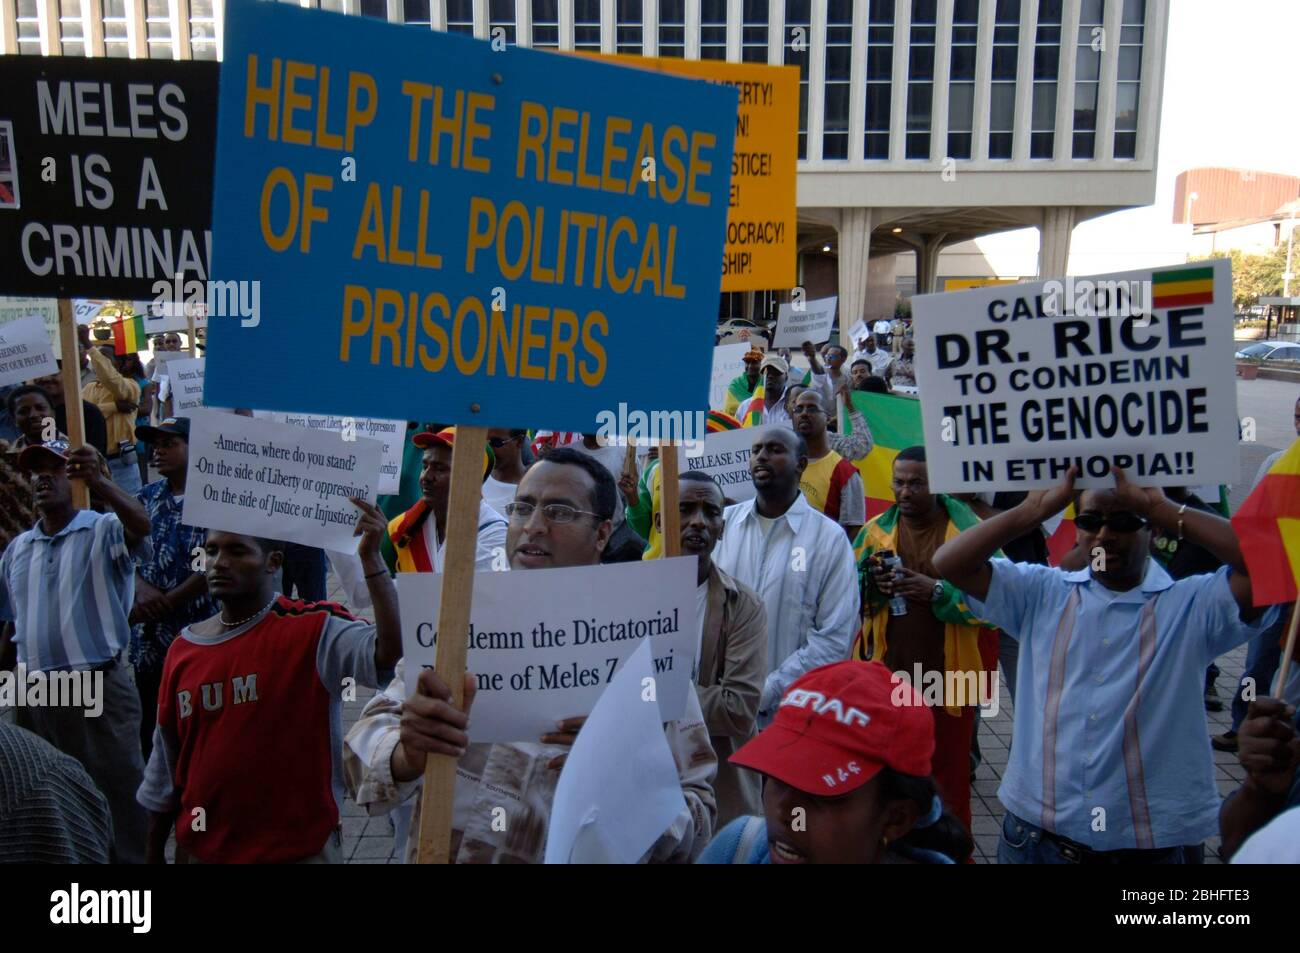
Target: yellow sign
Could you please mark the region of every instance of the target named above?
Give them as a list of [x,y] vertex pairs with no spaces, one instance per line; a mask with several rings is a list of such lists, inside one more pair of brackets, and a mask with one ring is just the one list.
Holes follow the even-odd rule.
[[720,61],[591,54],[583,54],[614,62],[737,87],[739,100],[729,202],[728,226],[721,285],[722,292],[790,288],[796,284],[796,172],[798,136],[799,72],[797,67]]
[[1002,285],[1017,283],[1020,279],[1002,278],[953,278],[944,280],[943,292],[947,292],[972,288]]

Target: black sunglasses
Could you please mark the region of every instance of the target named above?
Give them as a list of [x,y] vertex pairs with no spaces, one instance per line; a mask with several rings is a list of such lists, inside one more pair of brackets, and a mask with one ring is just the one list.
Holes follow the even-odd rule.
[[1146,520],[1131,513],[1125,512],[1115,512],[1105,516],[1093,513],[1079,513],[1075,519],[1076,526],[1089,533],[1097,533],[1105,526],[1118,533],[1133,533],[1148,525]]

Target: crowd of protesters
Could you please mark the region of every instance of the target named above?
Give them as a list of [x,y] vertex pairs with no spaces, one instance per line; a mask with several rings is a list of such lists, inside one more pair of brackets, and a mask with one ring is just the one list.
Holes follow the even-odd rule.
[[[1223,857],[1296,860],[1300,783],[1296,714],[1300,680],[1270,688],[1291,606],[1254,608],[1249,576],[1230,522],[1188,489],[1140,487],[1118,469],[1113,490],[1075,490],[1072,473],[1048,491],[960,497],[932,492],[924,448],[902,448],[892,461],[892,505],[869,518],[860,462],[875,450],[870,420],[853,393],[916,394],[911,330],[885,321],[847,348],[806,344],[798,355],[751,348],[709,431],[752,428],[752,498],[736,503],[705,473],[679,474],[679,541],[664,541],[663,471],[654,452],[635,456],[595,435],[492,429],[484,447],[475,570],[511,572],[662,558],[671,548],[695,557],[700,646],[684,716],[663,726],[685,806],[642,858],[653,863],[969,863],[973,857],[971,782],[979,711],[1002,686],[1016,698],[1010,756],[997,796],[1004,807],[999,863],[1200,863],[1207,840],[1220,835]],[[450,849],[456,862],[540,862],[560,771],[586,717],[575,713],[546,734],[509,743],[473,744],[467,732],[476,681],[467,674],[461,707],[433,670],[422,671],[413,695],[405,691],[396,574],[444,570],[455,430],[432,422],[409,423],[399,491],[373,501],[357,499],[359,548],[350,560],[330,558],[349,605],[325,601],[330,562],[322,550],[183,523],[190,420],[169,414],[158,387],[158,353],[181,347],[169,333],[148,362],[83,342],[83,445],[72,446],[59,376],[12,388],[6,396],[8,436],[1,459],[0,669],[93,675],[102,682],[102,712],[53,705],[16,708],[16,723],[0,722],[0,811],[0,860],[165,862],[173,837],[175,862],[341,862],[340,812],[348,796],[370,814],[390,818],[398,852],[412,858],[429,754],[459,758]],[[1212,745],[1237,752],[1247,780],[1221,801],[1205,714],[1205,673],[1220,655],[1250,643],[1230,729]],[[1072,506],[1078,545],[1059,567],[1048,565],[1044,526]],[[343,685],[376,689],[354,725],[342,724]],[[74,506],[74,483],[89,489],[90,508]]]

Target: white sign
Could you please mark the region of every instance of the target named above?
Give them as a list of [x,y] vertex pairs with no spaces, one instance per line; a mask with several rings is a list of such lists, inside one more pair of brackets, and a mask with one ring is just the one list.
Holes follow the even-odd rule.
[[10,297],[0,296],[0,326],[33,315],[39,316],[43,322],[51,347],[57,352],[59,348],[58,300],[32,297]]
[[737,503],[752,499],[755,495],[749,464],[752,445],[761,440],[764,428],[758,427],[713,433],[705,436],[700,453],[689,452],[701,447],[698,442],[694,447],[678,446],[679,473],[690,469],[704,471],[717,480],[726,498]]
[[820,345],[828,340],[836,312],[837,296],[831,296],[826,298],[804,301],[800,310],[796,310],[793,303],[782,303],[778,310],[778,320],[772,347],[799,347],[806,341]]
[[344,552],[355,552],[358,540],[352,533],[361,513],[348,499],[355,496],[374,502],[381,444],[365,438],[345,443],[339,434],[202,409],[191,414],[188,475],[182,519],[187,525],[261,536]]
[[751,345],[743,343],[716,346],[713,353],[712,374],[710,388],[709,409],[724,409],[729,383],[744,370],[743,356],[751,349]]
[[39,315],[31,315],[0,326],[0,386],[16,384],[58,372],[57,362],[42,319]]
[[1113,487],[1110,464],[1120,465],[1137,484],[1156,486],[1234,483],[1240,481],[1230,265],[1225,258],[1185,266],[991,287],[914,297],[915,366],[921,401],[931,489],[947,492],[1042,488],[1058,484],[1071,464],[1079,467],[1079,488]]
[[358,436],[362,436],[378,440],[383,444],[377,493],[382,494],[395,494],[399,492],[404,445],[408,433],[406,421],[365,418],[350,418],[331,415],[317,415],[294,413],[257,411],[254,415],[316,430],[327,430],[341,433],[345,440],[351,440]]
[[157,382],[168,376],[170,363],[193,359],[187,351],[156,351],[151,353],[154,363],[152,378]]
[[544,863],[575,863],[634,864],[647,853],[686,807],[678,770],[664,732],[663,721],[652,689],[656,683],[650,644],[643,641],[607,686],[578,735],[566,759],[554,792]]
[[857,349],[861,342],[873,335],[864,319],[861,319],[849,329],[849,342],[848,347],[851,352]]
[[172,401],[172,412],[174,416],[188,415],[194,410],[203,406],[203,395],[205,368],[205,358],[195,358],[175,361],[167,365]]
[[144,329],[148,336],[171,331],[188,332],[192,320],[194,329],[206,328],[208,311],[206,301],[191,302],[183,299],[176,302],[167,296],[172,293],[169,285],[168,292],[159,299],[133,302],[134,310],[143,317]]
[[[684,714],[699,630],[695,593],[697,568],[695,557],[677,557],[650,561],[556,569],[475,573],[466,670],[476,676],[478,688],[470,728],[471,742],[537,741],[563,718],[588,715],[623,663],[639,645],[648,640],[654,655],[655,690],[664,721],[676,720]],[[438,574],[402,573],[397,576],[404,648],[407,695],[413,694],[420,669],[434,667],[441,579]]]

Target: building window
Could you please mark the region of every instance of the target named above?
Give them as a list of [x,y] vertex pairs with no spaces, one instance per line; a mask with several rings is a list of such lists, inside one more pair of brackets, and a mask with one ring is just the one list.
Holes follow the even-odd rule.
[[531,0],[532,24],[531,47],[539,49],[559,49],[559,28],[557,0]]
[[659,6],[658,56],[685,58],[685,23],[684,0],[662,0]]
[[1030,159],[1051,159],[1053,154],[1061,37],[1062,0],[1040,0],[1034,59],[1030,152]]
[[[431,15],[430,0],[402,0],[402,24],[421,26],[427,29],[431,27]],[[513,19],[513,5],[511,5],[512,14],[510,19]]]
[[725,60],[727,41],[727,0],[701,0],[700,60]]
[[[473,35],[473,0],[446,0],[446,32]],[[383,0],[379,0],[382,4]]]
[[905,157],[909,159],[925,159],[929,157],[933,90],[937,0],[912,0],[908,74],[908,89],[906,123]]
[[515,20],[515,5],[514,0],[488,0],[488,39],[492,40],[500,30],[506,44],[513,46],[518,43]]
[[1017,67],[1019,39],[1019,0],[997,0],[993,38],[988,155],[990,159],[1011,159],[1013,149]]
[[601,48],[601,27],[600,0],[574,0],[574,49],[599,52]]
[[853,0],[828,0],[824,68],[823,159],[848,159],[849,104],[851,80]]
[[798,159],[807,159],[808,96],[811,35],[810,0],[787,0],[786,11],[784,47],[784,64],[798,65],[800,73]]
[[1082,0],[1077,40],[1072,155],[1076,159],[1093,159],[1095,152],[1096,115],[1098,101],[1100,68],[1103,42],[1104,6],[1103,0]]
[[82,18],[82,0],[59,0],[59,45],[63,56],[86,56],[84,30],[84,22]]
[[970,159],[972,154],[973,118],[978,32],[979,0],[957,0],[954,4],[950,54],[949,97],[947,132],[947,157],[954,159]]
[[167,0],[147,0],[146,9],[146,30],[148,57],[152,59],[173,59],[171,43],[171,30]]
[[894,23],[894,0],[870,0],[868,11],[864,155],[868,159],[887,159],[889,155]]
[[[110,57],[129,57],[129,48],[125,0],[103,0],[103,23],[105,54]],[[201,8],[197,0],[192,0],[191,6],[192,20],[192,31],[198,29],[199,16],[194,12]],[[210,0],[208,0],[208,17],[211,17]],[[197,49],[194,53],[195,58],[209,58],[199,56]]]
[[616,52],[639,55],[643,52],[643,16],[641,0],[617,0],[616,11]]
[[769,27],[769,6],[766,0],[743,0],[741,40],[742,47],[741,56],[743,62],[767,63],[768,59]]
[[189,19],[191,55],[193,59],[212,61],[217,60],[215,23],[212,0],[189,0]]
[[387,20],[387,5],[386,0],[360,0],[359,6],[360,14],[366,17],[383,20]]
[[41,55],[38,7],[35,0],[17,0],[16,23],[18,50],[20,54]]
[[1124,0],[1119,49],[1114,146],[1113,151],[1115,159],[1134,159],[1136,151],[1138,104],[1141,75],[1141,63],[1144,35],[1145,0]]

